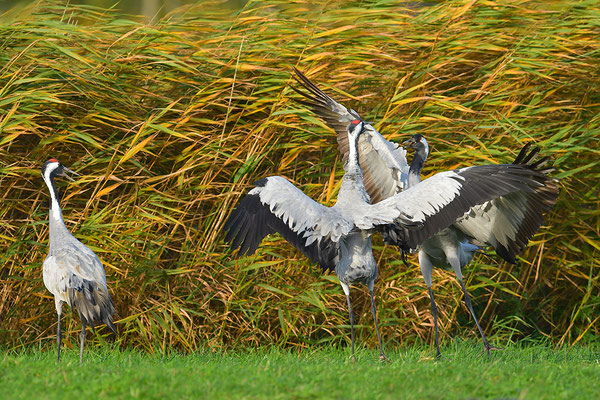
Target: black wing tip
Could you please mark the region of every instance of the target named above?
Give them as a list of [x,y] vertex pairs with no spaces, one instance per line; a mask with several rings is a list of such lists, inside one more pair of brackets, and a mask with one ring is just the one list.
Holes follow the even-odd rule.
[[498,244],[495,248],[496,254],[500,257],[506,261],[511,264],[516,264],[516,260],[515,255],[504,246],[502,244]]
[[118,335],[118,332],[116,327],[112,319],[112,318],[102,321],[108,326],[108,328],[116,335]]
[[531,150],[532,143],[526,143],[521,149],[519,153],[515,159],[512,164],[517,165],[521,165],[525,166],[534,171],[539,172],[545,175],[554,171],[553,162],[549,156],[544,156],[536,161],[536,157],[537,158],[541,151],[540,147],[536,146]]
[[294,78],[299,77],[305,79],[307,79],[303,72],[299,70],[296,66],[292,66],[292,70],[294,74]]
[[526,143],[521,149],[519,152],[519,153],[513,162],[513,164],[523,164],[523,161],[525,158],[529,149],[532,145],[532,143]]
[[299,84],[305,89],[312,94],[312,96],[290,85],[291,88],[298,93],[309,99],[317,105],[319,104],[321,105],[328,106],[333,100],[316,85],[310,80],[300,71],[295,67],[293,67],[295,75],[291,75],[298,84]]
[[256,181],[252,184],[256,187],[262,187],[266,186],[267,183],[269,178],[267,177],[263,178],[262,178],[257,181]]
[[[254,215],[258,211],[260,200],[259,193],[254,193],[252,194],[247,194],[243,197],[238,205],[231,213],[229,217],[225,222],[223,226],[224,237],[224,241],[230,244],[230,250],[234,251],[239,248],[240,249],[237,253],[235,257],[238,258],[247,253],[249,249],[243,249],[243,245],[245,244],[245,237],[248,232],[244,230],[244,227],[248,225],[247,216],[249,210]],[[258,188],[266,187],[269,177],[264,177],[254,182],[253,185]],[[244,238],[239,237],[243,232]],[[256,249],[249,254],[253,254]]]
[[[224,241],[229,244],[231,251],[240,250],[234,255],[237,259],[246,254],[252,255],[258,246],[262,237],[258,241],[257,239],[264,227],[258,227],[257,228],[255,219],[261,208],[260,197],[258,193],[252,193],[243,197],[238,205],[233,211],[223,226],[224,236]],[[257,187],[263,187],[267,184],[268,178],[263,178],[253,183]],[[258,228],[260,232],[254,230]]]

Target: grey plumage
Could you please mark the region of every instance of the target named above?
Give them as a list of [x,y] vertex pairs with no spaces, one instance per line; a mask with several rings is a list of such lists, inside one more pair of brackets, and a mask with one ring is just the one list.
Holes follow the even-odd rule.
[[[380,347],[380,359],[389,360],[384,352],[377,324],[373,291],[374,283],[378,273],[376,263],[371,250],[371,233],[358,227],[375,223],[380,216],[376,213],[369,215],[359,215],[360,206],[369,204],[369,198],[365,191],[360,170],[357,163],[357,157],[351,155],[351,159],[345,163],[345,173],[336,204],[331,208],[318,204],[308,197],[283,177],[272,177],[264,178],[255,183],[255,187],[245,196],[226,222],[224,228],[226,232],[225,240],[231,244],[232,249],[239,248],[238,256],[245,253],[252,254],[266,235],[277,232],[315,263],[319,263],[324,271],[334,270],[339,279],[347,299],[351,324],[352,348],[352,356],[354,359],[354,316],[351,305],[349,291],[350,285],[360,283],[367,285],[371,294],[372,310],[374,316]],[[357,120],[348,125],[348,135],[357,141],[363,126],[362,121]],[[396,212],[396,217],[388,216],[388,223],[397,218],[400,223],[409,227],[414,224]],[[355,155],[355,147],[350,151]]]
[[[431,212],[422,228],[408,232],[405,228],[393,224],[379,228],[386,242],[396,244],[404,251],[415,249],[420,245],[428,251],[429,257],[423,250],[419,255],[422,270],[428,271],[433,260],[442,263],[447,262],[458,266],[457,274],[465,292],[465,300],[470,310],[473,310],[460,273],[460,266],[469,262],[478,246],[469,241],[483,245],[493,245],[498,255],[513,263],[516,256],[543,222],[542,213],[548,211],[556,201],[558,190],[555,180],[547,176],[551,169],[543,167],[547,160],[534,161],[539,150],[528,151],[529,147],[525,146],[513,164],[464,168],[439,174],[421,183],[420,172],[429,150],[425,139],[421,144],[426,156],[419,158],[418,152],[412,162],[412,168],[408,168],[405,149],[384,139],[370,124],[366,124],[363,134],[358,142],[359,163],[365,176],[365,188],[373,203],[389,205],[390,199],[396,199],[399,192],[406,191],[415,195],[406,199],[404,211],[416,220],[421,209],[434,208],[437,212]],[[360,118],[357,112],[338,103],[319,89],[299,71],[294,68],[296,81],[309,92],[293,89],[305,98],[297,101],[308,106],[337,132],[338,148],[346,161],[350,152],[349,141],[345,138],[344,125],[351,119]],[[439,352],[436,309],[431,288],[431,274],[424,273],[429,289],[436,329],[436,344]],[[519,185],[519,173],[523,179],[533,179],[537,181],[528,186]],[[455,212],[459,209],[464,209],[466,213],[457,218]],[[444,180],[435,180],[440,175],[452,179]],[[490,348],[484,336],[486,351]],[[517,165],[521,167],[520,171],[515,170]],[[470,205],[465,202],[468,197]]]
[[[519,191],[528,191],[539,185],[541,177],[534,171],[514,165],[501,165],[474,167],[440,173],[403,192],[408,171],[402,171],[401,163],[396,162],[398,169],[389,175],[396,187],[380,193],[395,193],[376,204],[370,204],[371,199],[366,190],[360,163],[362,147],[375,154],[385,154],[382,158],[394,163],[393,154],[398,147],[387,143],[371,126],[355,116],[355,112],[350,111],[335,122],[338,129],[345,124],[348,152],[345,156],[345,172],[335,205],[330,208],[316,203],[282,177],[269,177],[258,182],[232,213],[225,225],[226,239],[233,249],[240,248],[238,254],[253,253],[265,235],[277,232],[315,262],[319,262],[324,269],[335,270],[348,301],[352,333],[353,319],[349,296],[349,285],[364,282],[369,288],[374,312],[373,287],[378,271],[372,252],[370,238],[375,232],[383,232],[394,237],[397,242],[407,249],[416,247],[424,240],[446,227],[476,204],[481,204],[494,198]],[[336,103],[312,85],[308,94],[296,89],[308,99],[305,103],[318,110],[325,110],[332,105],[334,111],[330,115],[335,116]],[[381,359],[386,358],[380,340]],[[367,136],[367,142],[362,141],[363,135]],[[374,313],[377,333],[379,333]],[[437,191],[432,188],[443,188]]]
[[[490,345],[478,321],[462,276],[462,266],[469,264],[481,246],[493,246],[500,257],[511,263],[515,263],[515,256],[521,252],[531,237],[543,223],[543,213],[549,211],[557,200],[558,188],[554,179],[548,178],[545,185],[532,192],[519,192],[498,198],[473,208],[453,224],[423,242],[418,250],[418,258],[422,274],[428,287],[434,324],[437,356],[441,355],[439,347],[439,335],[437,319],[437,308],[431,287],[433,267],[452,267],[463,291],[465,301],[484,343],[484,349],[489,356],[490,350],[499,348]],[[429,147],[425,138],[418,133],[404,143],[415,150],[409,173],[408,188],[419,183],[421,170],[429,154]],[[553,170],[549,167],[545,167],[548,157],[535,161],[540,149],[535,148],[530,151],[530,145],[526,145],[512,164],[524,165],[546,175]]]
[[[363,132],[359,138],[357,146],[360,166],[363,175],[365,188],[370,197],[372,203],[376,203],[397,193],[406,188],[409,168],[406,158],[406,150],[398,144],[385,140],[371,124],[365,122]],[[292,86],[293,90],[302,95],[305,99],[294,99],[299,103],[306,105],[320,117],[335,131],[338,144],[338,150],[342,154],[344,163],[348,160],[350,144],[347,133],[347,126],[353,120],[358,119],[363,120],[355,110],[347,108],[334,100],[322,91],[301,72],[294,67],[294,79],[308,92],[302,91]]]
[[113,321],[114,305],[108,291],[104,270],[100,261],[96,254],[72,235],[67,229],[63,220],[54,180],[55,176],[62,176],[71,179],[65,172],[75,173],[62,165],[58,160],[50,159],[42,165],[42,176],[49,190],[51,199],[49,222],[49,252],[43,264],[43,278],[45,286],[54,296],[56,309],[58,316],[57,339],[57,358],[60,362],[60,348],[62,336],[60,325],[63,303],[67,303],[72,308],[76,309],[82,322],[80,357],[82,363],[86,326],[90,326],[94,330],[96,322],[104,322],[116,335],[117,331]]

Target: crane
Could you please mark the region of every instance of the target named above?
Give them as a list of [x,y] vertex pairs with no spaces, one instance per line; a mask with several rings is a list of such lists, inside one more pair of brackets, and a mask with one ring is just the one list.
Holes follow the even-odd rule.
[[316,202],[282,176],[271,176],[259,180],[233,211],[224,226],[225,238],[233,250],[238,249],[237,256],[254,253],[265,236],[277,232],[313,262],[319,263],[324,271],[335,271],[347,299],[352,339],[352,359],[354,359],[354,321],[350,298],[350,285],[364,283],[369,289],[374,320],[379,343],[381,361],[386,359],[377,323],[373,290],[378,271],[371,249],[371,237],[376,231],[392,237],[405,249],[416,248],[421,242],[449,225],[473,206],[504,195],[521,191],[534,191],[545,184],[546,177],[525,165],[485,165],[438,173],[416,185],[374,204],[370,202],[359,163],[360,154],[358,144],[361,137],[370,125],[356,117],[346,124],[348,151],[344,167],[345,171],[335,205],[327,207]]
[[76,308],[82,322],[82,329],[80,335],[80,363],[83,362],[83,353],[87,325],[95,330],[95,321],[100,321],[104,323],[117,335],[117,331],[113,321],[115,308],[108,291],[105,273],[102,264],[96,254],[72,235],[65,226],[54,181],[55,177],[64,177],[75,180],[66,173],[78,174],[64,166],[56,159],[51,158],[44,163],[41,170],[43,179],[47,186],[50,194],[49,233],[49,252],[43,263],[43,280],[47,289],[53,294],[58,317],[57,332],[57,362],[60,362],[60,351],[62,338],[61,325],[62,306],[65,302],[72,308]]
[[[482,246],[488,244],[495,247],[498,255],[510,262],[515,262],[515,256],[521,252],[527,243],[543,222],[543,213],[551,209],[555,203],[558,195],[556,180],[547,176],[552,168],[542,168],[547,159],[533,162],[540,149],[535,149],[529,153],[529,146],[524,146],[513,165],[521,165],[536,171],[543,176],[541,185],[532,190],[516,191],[507,196],[500,196],[470,208],[466,214],[459,216],[458,221],[450,221],[447,225],[460,226],[462,234],[477,239]],[[367,124],[361,138],[358,142],[359,152],[359,164],[365,177],[365,188],[374,205],[420,183],[420,172],[429,151],[426,140],[420,135],[413,137],[414,145],[418,149],[409,168],[406,158],[406,150],[397,144],[387,141],[372,125]],[[349,154],[349,143],[344,131],[344,125],[347,121],[361,117],[357,112],[342,105],[323,92],[298,70],[294,68],[296,80],[307,92],[291,87],[305,98],[297,101],[307,106],[327,123],[337,134],[338,148],[346,161]],[[404,253],[407,249],[405,243],[397,237],[393,229],[382,232],[386,242],[398,244]],[[437,355],[440,356],[437,323],[437,309],[430,289],[430,296],[435,327]],[[460,249],[467,256],[480,248],[463,239]],[[448,231],[444,228],[438,235],[426,242],[430,247]],[[489,353],[492,348],[486,340],[473,312],[471,312],[484,339],[485,350]],[[431,196],[448,189],[443,187],[430,187]],[[431,272],[423,272],[427,284],[431,285]],[[423,231],[417,231],[412,233],[423,243]],[[465,289],[465,302],[470,305],[470,299]],[[424,140],[417,142],[417,137]],[[462,273],[456,275],[462,278]]]
[[[431,287],[433,266],[444,267],[450,266],[454,271],[463,291],[465,301],[484,343],[484,351],[489,355],[491,350],[497,350],[501,348],[491,346],[487,340],[472,306],[471,300],[463,280],[462,267],[471,262],[476,252],[480,252],[482,246],[493,246],[497,254],[509,263],[516,263],[515,256],[522,251],[528,241],[543,223],[542,213],[549,211],[556,201],[558,194],[558,186],[551,180],[548,184],[549,191],[547,200],[543,201],[526,193],[515,194],[499,198],[473,208],[453,224],[422,243],[418,250],[418,258],[421,271],[428,288],[434,322],[437,357],[440,357],[437,309]],[[402,144],[415,150],[409,171],[408,188],[420,182],[420,174],[429,153],[429,148],[426,138],[420,134],[416,134]],[[540,172],[547,174],[553,171],[552,167],[541,168],[548,162],[548,156],[534,162],[540,149],[536,148],[529,152],[530,146],[526,145],[512,164],[528,164]]]

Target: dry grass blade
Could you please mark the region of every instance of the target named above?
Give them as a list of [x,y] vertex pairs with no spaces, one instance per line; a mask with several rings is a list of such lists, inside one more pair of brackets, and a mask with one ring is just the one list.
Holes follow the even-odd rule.
[[[430,7],[387,0],[359,2],[251,1],[239,12],[211,7],[191,7],[148,26],[130,21],[109,10],[80,6],[49,6],[40,1],[0,21],[0,316],[0,342],[12,347],[38,342],[51,347],[55,325],[54,306],[41,280],[41,265],[47,250],[47,196],[38,169],[51,155],[82,175],[75,184],[60,183],[67,226],[99,255],[106,267],[109,283],[118,310],[119,344],[155,351],[176,348],[187,351],[207,346],[232,347],[272,343],[299,348],[329,343],[346,344],[347,320],[344,297],[335,279],[318,271],[278,237],[267,238],[256,256],[234,261],[222,241],[222,223],[253,181],[278,173],[296,182],[313,199],[332,205],[341,173],[334,135],[316,117],[290,100],[291,67],[296,65],[330,94],[375,122],[385,136],[398,142],[417,132],[427,135],[433,151],[425,173],[474,163],[509,162],[524,142],[536,141],[555,161],[562,191],[558,204],[517,265],[498,264],[495,260],[480,257],[465,274],[483,327],[495,340],[545,336],[557,344],[591,340],[599,334],[600,166],[600,84],[597,77],[599,11],[594,1],[448,1]],[[401,343],[432,338],[432,323],[425,286],[415,265],[407,270],[398,259],[398,253],[375,242],[381,272],[377,292],[383,336],[387,342]],[[441,270],[433,276],[442,332],[464,329],[477,336],[451,274]],[[356,290],[353,301],[359,325],[371,325],[368,296]],[[79,322],[68,319],[64,340],[72,344]],[[359,329],[360,341],[376,345],[373,329]]]

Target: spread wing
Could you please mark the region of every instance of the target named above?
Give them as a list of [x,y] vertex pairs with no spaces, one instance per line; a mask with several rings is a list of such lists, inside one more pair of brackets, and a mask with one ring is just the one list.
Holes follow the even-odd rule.
[[[480,246],[492,245],[498,255],[510,263],[516,263],[516,257],[524,248],[535,233],[544,222],[543,213],[547,212],[553,207],[557,200],[559,192],[557,181],[547,177],[544,186],[536,188],[535,192],[519,192],[504,196],[474,207],[453,224],[459,230],[470,240]],[[540,149],[536,147],[529,152],[530,145],[526,145],[520,152],[513,164],[523,165],[547,176],[554,169],[550,166],[545,167],[548,161],[548,157],[535,161]]]
[[[371,206],[369,212],[375,215],[373,227],[383,232],[388,240],[407,250],[415,248],[425,240],[444,228],[449,226],[473,207],[503,196],[507,196],[520,193],[526,196],[535,196],[544,202],[552,202],[554,181],[543,173],[527,165],[513,164],[502,164],[471,167],[439,173],[402,192]],[[386,213],[393,217],[395,212],[416,224],[420,224],[419,229],[412,228],[401,221],[386,225],[381,215]]]
[[[421,242],[421,236],[429,235],[428,229],[439,230],[437,226],[448,226],[452,221],[447,218],[451,214],[458,218],[454,225],[458,229],[467,237],[482,245],[491,245],[495,247],[496,253],[509,262],[514,262],[517,254],[521,252],[528,241],[543,223],[543,212],[550,210],[555,203],[558,196],[558,187],[555,180],[546,176],[542,184],[533,190],[516,191],[504,196],[499,196],[467,209],[467,213],[456,215],[457,207],[441,206],[449,201],[454,204],[465,201],[461,196],[451,201],[449,196],[456,188],[456,183],[448,181],[440,181],[425,190],[425,186],[420,187],[425,197],[413,197],[403,200],[408,208],[404,209],[402,215],[410,216],[411,212],[421,213],[421,201],[425,201],[423,211],[429,205],[435,209],[439,208],[440,213],[429,214],[424,230],[417,234],[413,230],[410,248],[415,248],[414,243]],[[384,139],[371,125],[365,123],[365,129],[358,142],[359,160],[364,176],[364,184],[373,204],[393,196],[407,188],[408,165],[406,161],[406,151],[401,147]],[[294,69],[296,80],[307,92],[291,87],[307,100],[296,100],[309,107],[329,125],[337,134],[338,146],[346,161],[349,151],[347,127],[353,119],[362,119],[357,112],[342,105],[324,93],[298,70]],[[529,146],[525,146],[513,164],[519,164],[545,175],[551,172],[552,168],[540,168],[546,163],[547,158],[533,162],[539,151],[537,148],[529,152]],[[375,225],[393,217],[398,210],[385,207],[376,211],[371,220],[356,221],[363,226]],[[483,188],[490,184],[482,174],[477,184]],[[469,184],[463,190],[471,191],[473,196],[482,191],[476,187],[471,188]],[[406,225],[406,221],[395,221],[395,225]],[[385,238],[395,242],[394,236]],[[471,171],[464,176],[472,175],[475,171]],[[442,193],[434,193],[440,189]],[[397,235],[399,232],[389,231]]]
[[226,222],[224,228],[227,232],[224,240],[230,243],[232,249],[239,248],[238,255],[254,253],[264,237],[273,233],[279,233],[287,241],[309,258],[313,262],[318,263],[325,270],[333,270],[337,262],[338,256],[338,243],[341,237],[346,235],[353,229],[354,225],[342,217],[335,209],[324,206],[312,200],[301,191],[283,177],[276,176],[261,179],[255,183],[255,187],[245,196]]
[[[358,144],[359,161],[363,174],[365,187],[371,199],[372,203],[376,203],[399,192],[405,188],[409,169],[406,159],[406,150],[397,144],[386,140],[372,125],[365,123],[364,130],[359,137]],[[293,87],[291,88],[306,99],[296,101],[307,106],[336,131],[339,150],[346,162],[348,157],[349,147],[347,129],[350,122],[356,119],[363,120],[357,112],[342,105],[323,92],[298,70],[294,68],[296,81],[309,93]]]

